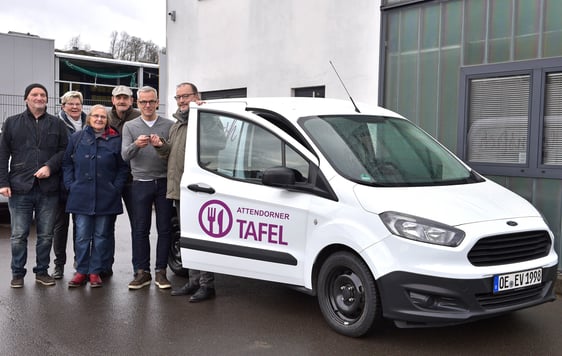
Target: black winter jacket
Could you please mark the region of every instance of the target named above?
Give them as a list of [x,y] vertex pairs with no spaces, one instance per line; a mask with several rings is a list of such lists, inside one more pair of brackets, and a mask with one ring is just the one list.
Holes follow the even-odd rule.
[[25,112],[7,118],[2,127],[2,132],[0,136],[0,187],[10,187],[13,194],[24,194],[29,192],[35,183],[36,179],[34,175],[37,170],[46,165],[50,168],[50,177],[36,180],[43,194],[58,194],[60,180],[62,172],[61,168],[63,155],[67,145],[68,137],[66,126],[58,117],[45,113],[36,120],[28,108]]

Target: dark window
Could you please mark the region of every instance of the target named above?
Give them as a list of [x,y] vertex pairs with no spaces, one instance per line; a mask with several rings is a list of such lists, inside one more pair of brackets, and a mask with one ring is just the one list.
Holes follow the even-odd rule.
[[484,174],[529,177],[562,178],[562,61],[558,59],[548,59],[492,65],[474,66],[461,69],[461,86],[460,115],[462,119],[459,131],[459,152],[464,160],[478,171]]
[[315,87],[311,87],[295,88],[293,89],[294,97],[319,97],[324,98],[325,96],[325,86],[317,86]]

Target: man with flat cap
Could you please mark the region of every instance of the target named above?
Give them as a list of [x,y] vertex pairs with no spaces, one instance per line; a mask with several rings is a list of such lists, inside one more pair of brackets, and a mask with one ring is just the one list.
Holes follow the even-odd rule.
[[[118,85],[112,91],[112,108],[107,111],[109,125],[116,129],[121,134],[125,123],[142,115],[138,109],[133,108],[134,99],[132,90],[128,86]],[[127,213],[131,227],[133,226],[132,184],[132,177],[131,174],[122,191],[122,197]],[[104,270],[100,275],[102,278],[111,276],[113,272],[112,266],[114,261],[115,241],[115,236],[111,236],[109,240],[110,246],[107,250],[109,255],[104,256]]]
[[124,123],[140,116],[141,114],[138,109],[133,108],[133,103],[134,99],[132,90],[128,87],[123,85],[117,85],[112,92],[112,107],[110,111],[108,111],[109,124],[120,132],[121,134]]
[[27,241],[34,217],[36,225],[36,265],[33,269],[36,283],[48,286],[55,285],[55,280],[48,273],[53,236],[53,230],[58,201],[62,159],[67,145],[67,130],[62,120],[46,112],[48,97],[47,89],[37,82],[26,87],[24,95],[26,110],[5,120],[0,137],[0,193],[9,199],[9,208],[11,216],[11,250],[12,254],[11,267],[12,273],[11,288],[23,288],[26,273],[27,251]]

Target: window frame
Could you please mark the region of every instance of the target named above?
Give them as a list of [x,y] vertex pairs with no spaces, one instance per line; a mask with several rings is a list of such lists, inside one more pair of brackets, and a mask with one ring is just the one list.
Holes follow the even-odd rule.
[[[459,89],[459,120],[457,140],[457,155],[471,167],[480,173],[488,175],[526,177],[531,178],[552,178],[557,179],[562,178],[562,166],[542,164],[543,148],[543,137],[545,102],[546,78],[549,73],[556,72],[562,72],[562,57],[554,58],[470,66],[460,68]],[[512,76],[526,74],[530,76],[529,120],[528,127],[527,154],[527,162],[523,164],[489,163],[471,162],[467,160],[468,148],[468,138],[470,99],[470,80],[504,76]]]
[[[313,167],[316,165],[308,159],[303,153],[282,137],[269,128],[245,117],[237,115],[233,113],[203,110],[198,112],[197,133],[198,142],[197,143],[197,163],[200,168],[213,174],[226,178],[246,183],[263,185],[260,178],[241,176],[236,175],[236,168],[240,163],[237,159],[242,158],[241,164],[246,168],[248,158],[249,154],[248,150],[254,150],[250,141],[245,142],[241,147],[240,140],[248,140],[248,137],[241,138],[237,138],[236,151],[234,159],[234,170],[232,175],[221,172],[220,165],[215,169],[210,169],[201,162],[201,128],[202,130],[201,119],[201,115],[212,115],[226,118],[233,121],[239,121],[243,125],[248,125],[253,126],[252,131],[252,137],[255,133],[255,128],[258,128],[275,139],[280,143],[280,147],[281,161],[279,166],[290,168],[287,164],[287,151],[290,150],[304,161],[307,167],[306,182],[296,182],[295,185],[305,185],[310,183]],[[229,129],[224,127],[227,140],[229,140]],[[278,165],[270,167],[266,167],[261,173],[270,168],[276,167]],[[243,151],[239,150],[243,147]],[[242,129],[239,133],[241,135]]]

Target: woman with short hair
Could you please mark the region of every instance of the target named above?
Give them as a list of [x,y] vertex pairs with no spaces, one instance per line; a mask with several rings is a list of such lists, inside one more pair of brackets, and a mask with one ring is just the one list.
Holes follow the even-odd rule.
[[112,233],[115,216],[123,212],[121,200],[121,191],[127,179],[129,170],[127,165],[121,157],[121,136],[118,131],[109,125],[106,109],[103,105],[94,105],[88,115],[86,121],[87,126],[81,131],[75,133],[70,137],[63,161],[64,183],[69,192],[66,209],[68,213],[74,214],[76,227],[76,241],[75,250],[76,272],[73,278],[69,283],[69,287],[77,287],[84,284],[89,280],[91,287],[102,287],[102,281],[99,275],[103,270],[103,257],[109,247],[109,239]]

